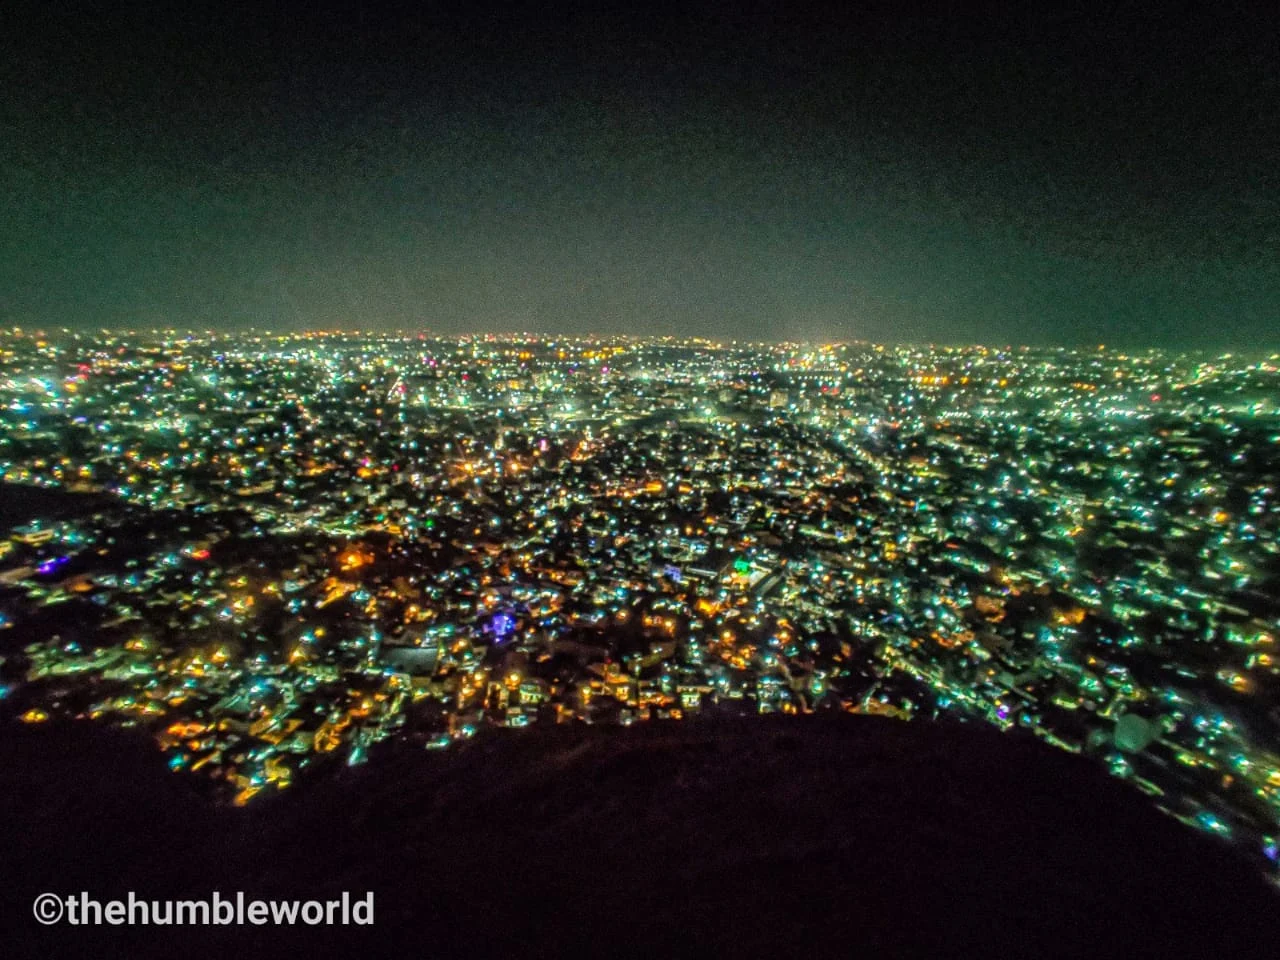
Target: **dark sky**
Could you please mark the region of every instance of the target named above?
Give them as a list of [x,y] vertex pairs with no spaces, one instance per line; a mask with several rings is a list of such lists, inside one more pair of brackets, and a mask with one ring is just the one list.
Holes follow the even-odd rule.
[[928,5],[929,14],[905,12],[902,2],[835,13],[790,1],[684,5],[422,3],[414,13],[317,3],[226,14],[222,4],[42,4],[0,23],[0,326],[334,328],[679,333],[724,337],[1251,347],[1280,347],[1280,39],[1276,20],[1224,2],[1196,16],[1158,4],[1112,4],[1107,14],[1044,3]]

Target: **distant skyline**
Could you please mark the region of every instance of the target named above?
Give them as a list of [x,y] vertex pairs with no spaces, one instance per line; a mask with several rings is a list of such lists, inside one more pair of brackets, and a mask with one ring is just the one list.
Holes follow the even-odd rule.
[[709,337],[697,334],[629,334],[598,330],[575,331],[481,330],[442,331],[431,329],[294,328],[247,326],[212,329],[151,327],[147,328],[25,327],[0,327],[0,336],[18,331],[27,336],[70,336],[91,340],[104,335],[153,345],[151,338],[278,340],[324,336],[364,340],[411,340],[423,338],[429,341],[458,342],[491,339],[500,341],[575,342],[635,341],[636,345],[658,341],[680,344],[704,344],[713,349],[860,347],[870,349],[962,351],[975,350],[1047,353],[1063,352],[1083,354],[1104,349],[1108,354],[1138,356],[1155,353],[1176,356],[1234,357],[1264,361],[1280,357],[1280,348],[1262,345],[1241,347],[1126,345],[1112,343],[1038,344],[993,341],[893,340],[873,340],[862,338],[802,339]]
[[0,327],[431,330],[436,333],[671,334],[715,339],[1155,346],[1266,351],[1280,346],[1280,73],[1272,68],[1278,24],[1242,4],[1178,18],[1128,5],[1106,14],[953,3],[943,14],[870,4],[853,14],[782,2],[669,6],[428,4],[412,13],[325,4],[230,13],[213,4],[43,9],[0,38],[0,171]]

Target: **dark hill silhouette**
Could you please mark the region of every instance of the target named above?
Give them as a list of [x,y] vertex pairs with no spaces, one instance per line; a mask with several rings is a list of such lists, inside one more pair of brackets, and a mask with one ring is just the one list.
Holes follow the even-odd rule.
[[[1140,795],[1079,758],[981,728],[862,718],[808,718],[645,725],[629,729],[567,727],[488,735],[442,754],[390,744],[358,768],[342,768],[243,810],[214,806],[186,779],[169,774],[146,742],[86,725],[7,729],[0,745],[0,821],[3,825],[6,955],[53,956],[92,947],[96,955],[199,957],[281,948],[299,956],[536,956],[1053,955],[1274,956],[1280,898],[1232,851],[1160,814]],[[43,928],[30,917],[34,894],[81,889],[104,901],[133,890],[148,897],[208,896],[212,890],[302,899],[377,892],[373,928]]]
[[61,488],[43,487],[12,482],[0,482],[0,530],[5,532],[36,520],[53,521],[70,519],[90,514],[97,510],[124,507],[124,502],[108,494],[74,493]]

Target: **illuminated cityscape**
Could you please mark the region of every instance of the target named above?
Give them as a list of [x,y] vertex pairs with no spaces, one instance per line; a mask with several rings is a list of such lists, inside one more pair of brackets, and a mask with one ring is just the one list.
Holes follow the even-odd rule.
[[1024,348],[731,343],[689,339],[315,334],[58,333],[11,329],[0,335],[0,466],[6,515],[0,550],[0,700],[18,721],[33,725],[73,718],[145,733],[178,774],[241,806],[335,765],[364,763],[379,740],[443,751],[492,727],[692,721],[702,716],[835,712],[988,724],[1088,756],[1180,820],[1228,840],[1276,877],[1280,825],[1280,357]]

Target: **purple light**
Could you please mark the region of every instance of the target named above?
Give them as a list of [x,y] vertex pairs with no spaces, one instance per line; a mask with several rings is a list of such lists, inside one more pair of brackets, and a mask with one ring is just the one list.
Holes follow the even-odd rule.
[[516,630],[516,619],[508,613],[500,612],[493,615],[490,619],[486,629],[493,634],[498,642],[508,638]]

